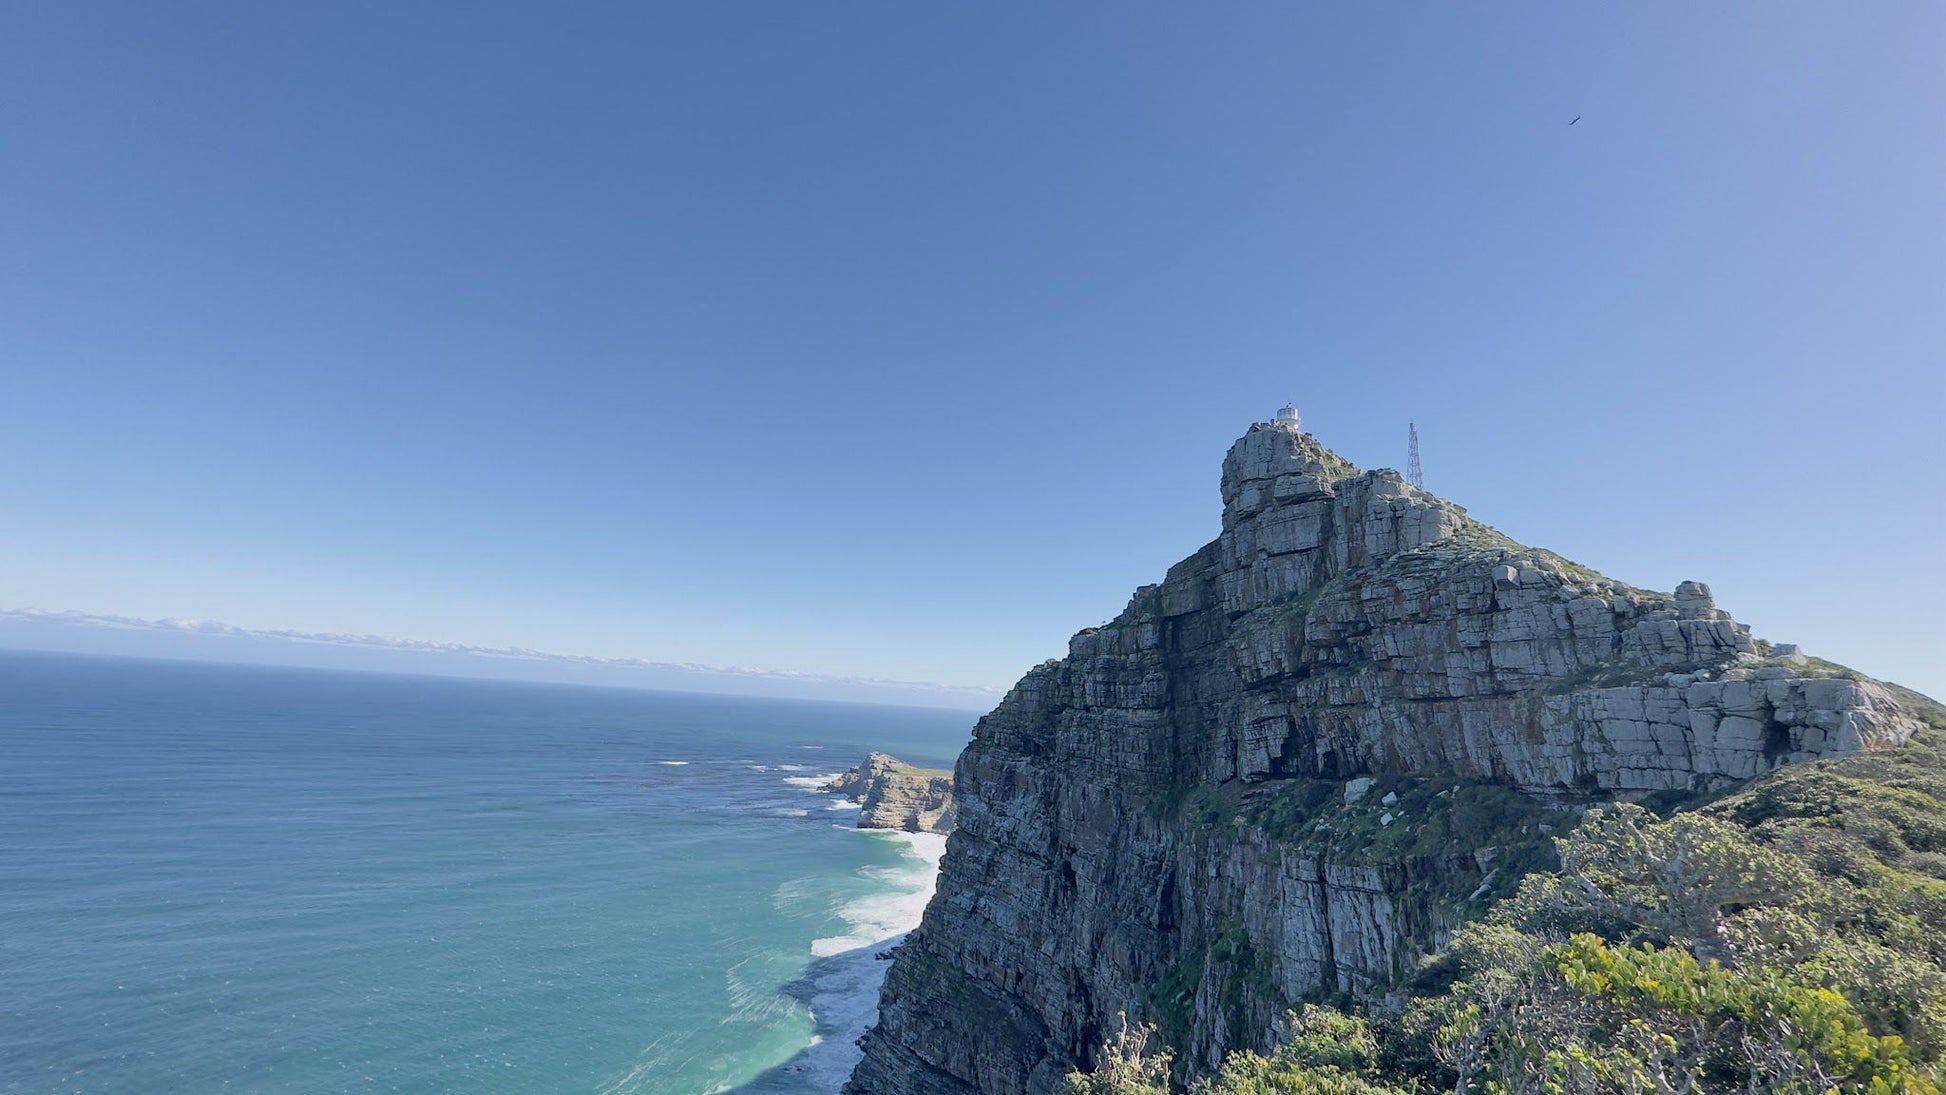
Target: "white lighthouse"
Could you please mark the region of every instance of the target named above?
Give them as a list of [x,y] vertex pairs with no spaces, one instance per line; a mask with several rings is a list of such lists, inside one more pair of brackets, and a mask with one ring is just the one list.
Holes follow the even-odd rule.
[[1287,404],[1277,411],[1273,420],[1273,424],[1295,431],[1300,430],[1300,415],[1294,405]]

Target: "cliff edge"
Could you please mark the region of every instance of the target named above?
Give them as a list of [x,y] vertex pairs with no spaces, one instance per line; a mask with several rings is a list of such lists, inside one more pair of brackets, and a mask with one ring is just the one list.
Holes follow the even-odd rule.
[[1254,425],[1223,461],[1221,535],[1136,595],[1115,621],[1074,635],[1066,658],[1032,669],[979,725],[953,776],[958,820],[924,924],[896,954],[850,1095],[1047,1095],[1069,1071],[1086,1068],[1119,1014],[1157,1025],[1193,1071],[1238,1046],[1262,1047],[1289,1001],[1336,996],[1381,998],[1455,931],[1552,854],[1550,838],[1593,802],[1699,796],[1803,759],[1891,748],[1922,730],[1891,689],[1844,669],[1757,642],[1694,581],[1669,594],[1638,589],[1509,539],[1387,469],[1361,473],[1290,419]]

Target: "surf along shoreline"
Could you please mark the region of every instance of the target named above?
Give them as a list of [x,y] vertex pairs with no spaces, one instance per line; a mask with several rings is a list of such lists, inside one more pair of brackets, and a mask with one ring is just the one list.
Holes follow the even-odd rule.
[[913,772],[937,775],[874,753],[863,765],[843,773],[787,777],[783,782],[825,798],[832,813],[853,812],[854,824],[837,825],[866,839],[898,843],[903,856],[899,865],[860,867],[861,874],[886,884],[886,889],[845,903],[836,914],[848,926],[844,934],[819,938],[811,943],[812,960],[800,976],[781,987],[780,992],[804,1006],[814,1022],[811,1043],[784,1062],[730,1091],[738,1095],[797,1095],[811,1088],[836,1095],[863,1054],[856,1044],[877,1018],[879,995],[893,951],[920,922],[935,889],[948,834],[886,827],[894,815],[881,809],[889,789],[895,799]]

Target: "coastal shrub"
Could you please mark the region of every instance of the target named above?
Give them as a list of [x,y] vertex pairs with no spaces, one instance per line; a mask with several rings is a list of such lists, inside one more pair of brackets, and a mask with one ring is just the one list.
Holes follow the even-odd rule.
[[1724,954],[1729,909],[1786,903],[1804,894],[1811,884],[1810,875],[1791,858],[1753,842],[1738,827],[1711,817],[1687,813],[1659,823],[1642,807],[1620,804],[1589,811],[1581,825],[1555,843],[1561,866],[1557,873],[1531,875],[1501,915],[1535,929],[1596,930],[1622,928],[1657,942],[1686,942],[1702,960]]
[[[1445,1088],[1522,1095],[1529,1092],[1939,1092],[1938,1060],[1946,1046],[1946,971],[1931,950],[1939,936],[1907,909],[1931,911],[1928,887],[1886,867],[1885,857],[1901,854],[1886,841],[1868,839],[1916,804],[1904,793],[1877,793],[1876,809],[1848,799],[1867,789],[1811,773],[1800,778],[1814,788],[1848,790],[1834,797],[1810,794],[1787,813],[1763,788],[1707,814],[1680,814],[1663,822],[1628,804],[1591,811],[1581,826],[1557,842],[1562,869],[1529,877],[1516,896],[1459,933],[1439,960],[1451,987],[1411,1003],[1405,1023],[1432,1047],[1440,1068],[1421,1071]],[[1824,848],[1823,821],[1841,817],[1853,836]],[[1736,823],[1739,812],[1762,819],[1754,829]]]
[[[1288,1016],[1270,1052],[1234,1052],[1189,1090],[1196,1095],[1475,1093],[1479,1095],[1713,1095],[1752,1091],[1798,1095],[1942,1095],[1941,1063],[1946,1057],[1946,780],[1946,735],[1933,734],[1894,750],[1791,767],[1664,819],[1629,803],[1594,808],[1562,838],[1537,837],[1544,823],[1515,802],[1503,810],[1490,793],[1424,779],[1374,787],[1369,797],[1397,792],[1394,803],[1343,803],[1340,784],[1291,784],[1244,805],[1243,819],[1294,851],[1345,849],[1354,834],[1412,855],[1523,836],[1552,845],[1553,862],[1525,876],[1514,893],[1462,929],[1401,990],[1403,1014],[1376,1019],[1311,1003]],[[1174,1045],[1187,1044],[1204,966],[1199,960],[1170,978],[1165,1036]],[[1240,931],[1222,930],[1202,960],[1256,967]],[[1422,823],[1417,832],[1370,828],[1375,805]],[[1161,1087],[1086,1088],[1088,1095],[1144,1095]]]
[[1119,1017],[1119,1029],[1103,1046],[1095,1069],[1090,1073],[1071,1073],[1066,1080],[1067,1095],[1170,1095],[1169,1077],[1174,1056],[1165,1049],[1149,1047],[1155,1033],[1152,1027],[1131,1025],[1124,1014]]
[[[1397,1086],[1382,1079],[1376,1071],[1380,1048],[1365,1019],[1326,1007],[1310,1005],[1288,1013],[1280,1025],[1280,1045],[1267,1055],[1242,1050],[1228,1054],[1216,1074],[1191,1086],[1191,1095],[1420,1095],[1418,1085]],[[1067,1083],[1068,1095],[1145,1095],[1167,1089],[1158,1086],[1167,1075],[1172,1058],[1165,1052],[1148,1050],[1148,1031],[1131,1032],[1126,1028],[1104,1047],[1101,1062],[1093,1074],[1070,1074]]]
[[[1451,1072],[1454,1090],[1520,1095],[1759,1091],[1795,1095],[1894,1093],[1940,1095],[1935,1078],[1912,1058],[1901,1036],[1873,1034],[1845,996],[1798,982],[1780,969],[1730,969],[1714,959],[1705,964],[1683,948],[1649,945],[1615,946],[1587,933],[1529,952],[1525,966],[1489,966],[1423,1011],[1435,1054]],[[1505,938],[1488,943],[1481,953],[1507,954]]]

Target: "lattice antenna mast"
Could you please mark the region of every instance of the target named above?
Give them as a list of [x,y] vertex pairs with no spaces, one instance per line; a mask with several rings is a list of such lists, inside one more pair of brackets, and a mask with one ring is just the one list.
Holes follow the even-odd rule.
[[1409,445],[1406,478],[1412,486],[1423,489],[1424,485],[1419,443],[1415,422],[1409,422]]

